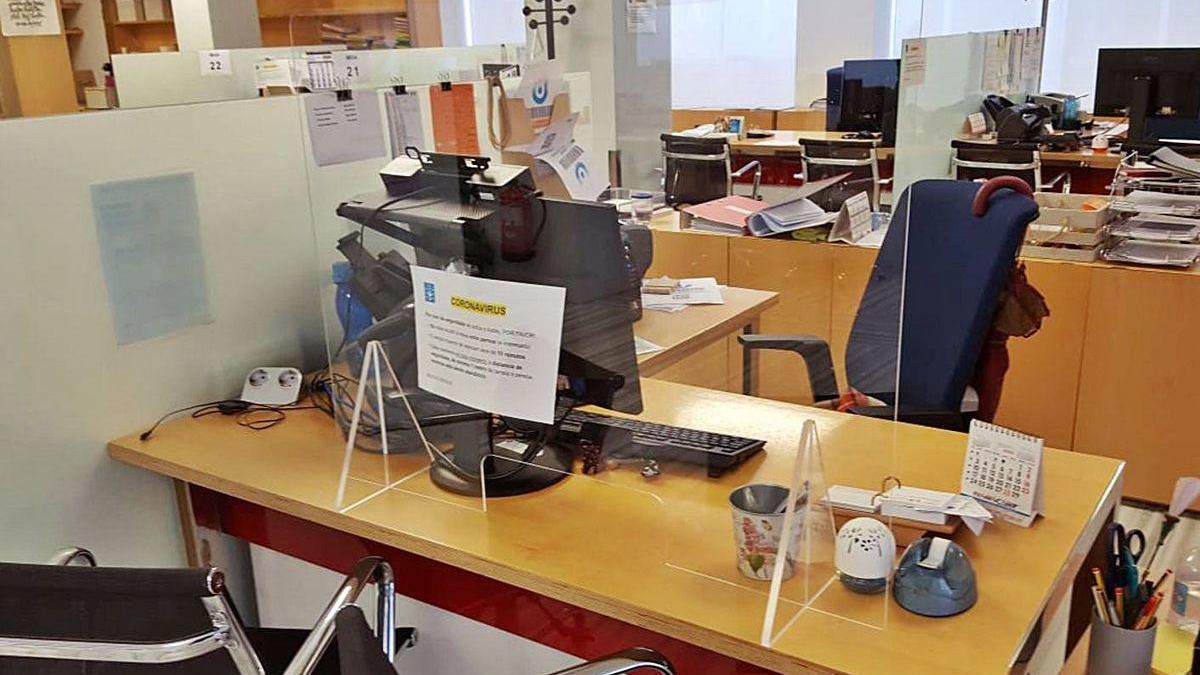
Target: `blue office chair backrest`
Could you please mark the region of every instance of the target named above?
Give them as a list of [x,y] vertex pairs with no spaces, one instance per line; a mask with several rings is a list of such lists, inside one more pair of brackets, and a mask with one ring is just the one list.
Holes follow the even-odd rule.
[[[1031,197],[1010,189],[989,190],[986,212],[978,217],[971,211],[981,184],[950,180],[921,180],[910,185],[901,196],[864,293],[848,342],[846,361],[848,383],[857,390],[905,408],[957,412],[993,320],[1000,297],[1023,240],[1027,225],[1037,217],[1038,207]],[[899,352],[901,363],[898,398],[896,387],[896,360]],[[902,288],[904,300],[902,323],[900,319]],[[999,178],[996,186],[1015,179]]]

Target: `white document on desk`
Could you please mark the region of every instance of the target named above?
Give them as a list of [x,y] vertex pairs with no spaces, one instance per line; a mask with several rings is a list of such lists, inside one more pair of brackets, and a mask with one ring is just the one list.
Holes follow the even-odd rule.
[[565,299],[565,288],[485,279],[420,267],[412,267],[419,388],[479,410],[549,424],[553,424]]
[[720,287],[717,283],[715,278],[708,277],[677,280],[678,284],[670,295],[660,294],[642,294],[642,303],[644,309],[664,311],[679,311],[689,305],[708,304],[724,304],[724,299]]

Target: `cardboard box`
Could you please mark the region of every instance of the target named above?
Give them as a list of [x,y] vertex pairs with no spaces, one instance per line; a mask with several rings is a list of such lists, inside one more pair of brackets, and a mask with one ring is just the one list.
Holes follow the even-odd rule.
[[90,86],[84,88],[85,104],[88,109],[97,110],[109,109],[115,107],[115,92],[103,86]]
[[167,0],[142,0],[144,19],[148,21],[162,21],[167,20],[170,16],[170,8]]
[[141,0],[114,0],[117,22],[122,23],[142,21],[145,17],[143,5]]

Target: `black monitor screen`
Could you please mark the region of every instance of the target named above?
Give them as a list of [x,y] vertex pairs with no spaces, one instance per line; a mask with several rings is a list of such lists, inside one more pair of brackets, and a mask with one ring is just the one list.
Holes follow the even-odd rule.
[[879,59],[875,60],[849,60],[844,62],[839,131],[884,131],[885,117],[894,117],[896,110],[900,63],[899,59]]
[[1094,114],[1105,116],[1123,116],[1128,114],[1133,95],[1134,77],[1147,76],[1151,79],[1149,104],[1146,111],[1146,115],[1163,115],[1194,118],[1200,116],[1200,48],[1166,48],[1126,49],[1099,49],[1094,109]]

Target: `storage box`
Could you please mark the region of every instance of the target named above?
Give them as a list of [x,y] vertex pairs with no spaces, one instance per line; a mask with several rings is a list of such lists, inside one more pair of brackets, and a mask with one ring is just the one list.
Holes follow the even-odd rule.
[[170,14],[170,9],[168,0],[142,0],[144,19],[148,21],[163,21],[169,18]]
[[[1095,195],[1043,192],[1037,192],[1034,197],[1040,208],[1040,213],[1035,223],[1082,231],[1093,231],[1102,228],[1109,220],[1111,213],[1108,198]],[[1084,210],[1085,206],[1097,207]]]
[[1072,246],[1094,248],[1103,243],[1106,235],[1104,228],[1089,230],[1071,230],[1058,225],[1052,225],[1040,223],[1033,223],[1026,229],[1025,244],[1038,246],[1053,245],[1067,245]]
[[89,109],[98,110],[108,109],[115,107],[114,91],[102,86],[90,86],[84,88],[85,107]]
[[137,22],[145,19],[143,5],[141,0],[114,0],[117,23]]
[[1100,254],[1100,247],[1086,248],[1063,246],[1043,246],[1026,244],[1021,247],[1020,256],[1027,258],[1047,259],[1077,262],[1092,262],[1098,259]]

